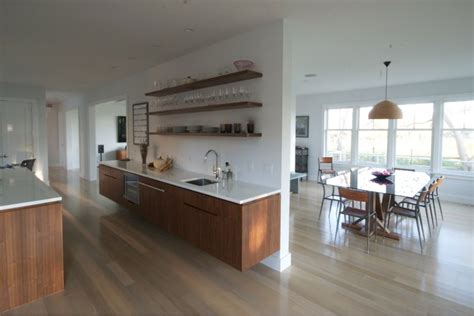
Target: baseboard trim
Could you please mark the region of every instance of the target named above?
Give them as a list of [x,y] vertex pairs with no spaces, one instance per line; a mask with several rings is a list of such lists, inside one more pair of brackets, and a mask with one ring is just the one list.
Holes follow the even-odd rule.
[[470,196],[468,197],[454,194],[450,194],[442,193],[440,188],[440,199],[443,203],[443,201],[458,203],[468,205],[474,205],[474,200],[472,196]]
[[280,257],[280,253],[278,252],[268,257],[261,262],[262,263],[270,268],[279,272],[283,272],[283,271],[291,266],[291,253],[287,253],[284,257]]

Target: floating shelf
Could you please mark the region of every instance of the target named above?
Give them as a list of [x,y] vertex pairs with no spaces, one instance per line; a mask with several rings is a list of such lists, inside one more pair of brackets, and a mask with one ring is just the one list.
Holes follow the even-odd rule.
[[245,101],[246,102],[238,102],[222,104],[209,105],[189,108],[185,108],[169,110],[164,110],[160,111],[150,112],[149,115],[169,115],[189,113],[206,112],[238,109],[245,108],[262,107],[262,103],[253,102],[249,102]]
[[195,90],[237,82],[247,80],[258,78],[262,78],[263,74],[255,71],[249,70],[240,71],[224,75],[215,77],[192,82],[174,87],[162,89],[144,94],[147,96],[153,96],[158,97],[170,95]]
[[149,135],[153,135],[172,136],[201,136],[222,137],[241,137],[245,138],[252,137],[262,137],[262,133],[238,133],[240,134],[234,133],[190,133],[188,132],[184,133],[162,132],[150,132]]

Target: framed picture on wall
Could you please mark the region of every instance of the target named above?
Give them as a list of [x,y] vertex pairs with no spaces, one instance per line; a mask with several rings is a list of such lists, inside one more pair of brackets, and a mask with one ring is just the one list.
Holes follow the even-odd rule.
[[126,124],[126,116],[118,116],[117,119],[117,142],[120,143],[124,143],[127,141]]
[[137,103],[132,105],[133,135],[133,144],[138,145],[144,144],[149,145],[148,124],[149,126],[148,113],[148,102]]
[[308,138],[309,136],[309,116],[296,116],[296,137],[301,138]]

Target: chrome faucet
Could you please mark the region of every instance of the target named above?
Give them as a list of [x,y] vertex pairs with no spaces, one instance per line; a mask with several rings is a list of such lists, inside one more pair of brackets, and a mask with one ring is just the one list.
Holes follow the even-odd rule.
[[213,168],[213,173],[215,176],[216,180],[219,180],[221,177],[221,169],[219,166],[219,156],[217,152],[215,150],[211,149],[209,150],[208,150],[204,157],[204,161],[207,161],[208,156],[210,153],[214,153],[216,158],[216,162],[214,167]]

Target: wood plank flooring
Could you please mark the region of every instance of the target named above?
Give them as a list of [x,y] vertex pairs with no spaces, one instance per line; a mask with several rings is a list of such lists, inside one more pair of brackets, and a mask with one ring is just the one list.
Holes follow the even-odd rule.
[[260,264],[249,271],[242,273],[180,240],[145,222],[98,194],[97,183],[80,180],[78,174],[60,169],[50,169],[51,184],[64,198],[65,291],[6,312],[2,315],[262,315],[470,315],[474,312],[474,220],[472,207],[443,202],[445,219],[427,240],[424,255],[420,254],[415,225],[404,220],[394,229],[402,234],[402,241],[397,241],[379,238],[371,243],[371,255],[365,253],[365,238],[341,229],[338,238],[334,239],[336,220],[334,209],[328,217],[328,205],[324,208],[321,222],[317,220],[320,204],[320,189],[315,183],[302,182],[299,195],[292,195],[290,248],[294,265],[280,274]]

